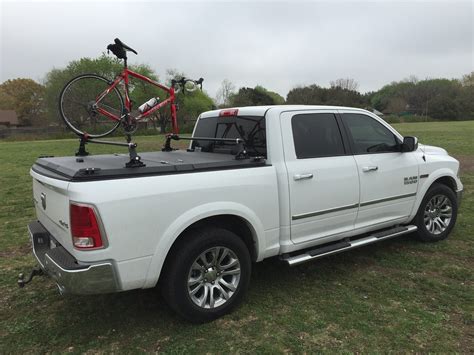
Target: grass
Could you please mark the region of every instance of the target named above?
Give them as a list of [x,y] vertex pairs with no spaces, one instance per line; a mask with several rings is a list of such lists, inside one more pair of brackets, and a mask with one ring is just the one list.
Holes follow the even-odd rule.
[[[22,291],[16,287],[16,276],[34,264],[25,225],[35,217],[31,201],[31,180],[27,172],[38,155],[70,155],[76,147],[76,140],[17,142],[0,143],[0,353],[47,352],[126,352],[221,353],[288,352],[297,353],[321,351],[342,352],[472,352],[474,348],[474,202],[474,173],[472,166],[474,155],[474,121],[468,122],[418,123],[394,125],[401,133],[418,136],[423,143],[441,146],[467,162],[468,169],[462,169],[465,194],[457,225],[449,239],[435,244],[422,244],[408,236],[374,245],[292,268],[287,267],[274,258],[255,265],[249,292],[244,304],[233,313],[212,323],[196,326],[184,322],[171,312],[155,290],[142,290],[100,296],[59,296],[53,283],[48,278],[37,278]],[[137,137],[141,149],[158,149],[162,143],[158,137]],[[123,152],[119,147],[89,146],[92,152]]]

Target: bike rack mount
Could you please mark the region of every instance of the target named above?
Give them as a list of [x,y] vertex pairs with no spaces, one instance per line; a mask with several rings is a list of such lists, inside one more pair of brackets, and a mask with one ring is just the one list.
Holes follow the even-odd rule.
[[136,153],[137,144],[132,142],[130,135],[127,135],[127,143],[120,142],[106,141],[91,139],[86,136],[81,136],[78,150],[75,155],[78,156],[88,156],[90,153],[86,151],[85,146],[88,143],[100,144],[127,147],[129,152],[130,161],[125,164],[125,168],[145,167],[146,165],[141,161],[141,157]]

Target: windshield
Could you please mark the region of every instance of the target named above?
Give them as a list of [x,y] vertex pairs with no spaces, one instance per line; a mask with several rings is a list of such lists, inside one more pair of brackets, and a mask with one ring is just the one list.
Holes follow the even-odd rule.
[[[230,117],[208,117],[199,119],[194,133],[194,137],[221,138],[242,138],[250,156],[266,156],[266,144],[265,117],[257,116],[234,116]],[[197,140],[192,143],[191,149],[200,149],[206,152],[211,152],[233,154],[237,154],[237,147],[235,143],[231,142],[217,142]]]

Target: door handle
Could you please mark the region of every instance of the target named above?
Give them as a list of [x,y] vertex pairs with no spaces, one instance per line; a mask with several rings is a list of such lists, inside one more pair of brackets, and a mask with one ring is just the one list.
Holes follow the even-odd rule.
[[313,178],[313,174],[311,173],[307,173],[309,174],[295,174],[293,177],[295,181],[308,179],[312,179]]
[[362,170],[364,172],[376,171],[378,170],[378,166],[365,166],[367,167],[363,167]]

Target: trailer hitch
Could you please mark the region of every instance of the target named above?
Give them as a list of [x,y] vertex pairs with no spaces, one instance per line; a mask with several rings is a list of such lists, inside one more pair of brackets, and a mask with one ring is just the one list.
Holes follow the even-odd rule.
[[20,288],[23,288],[24,286],[32,281],[33,277],[38,276],[40,276],[44,274],[43,270],[38,266],[35,266],[31,271],[26,280],[25,279],[25,275],[22,273],[19,274],[17,283]]

